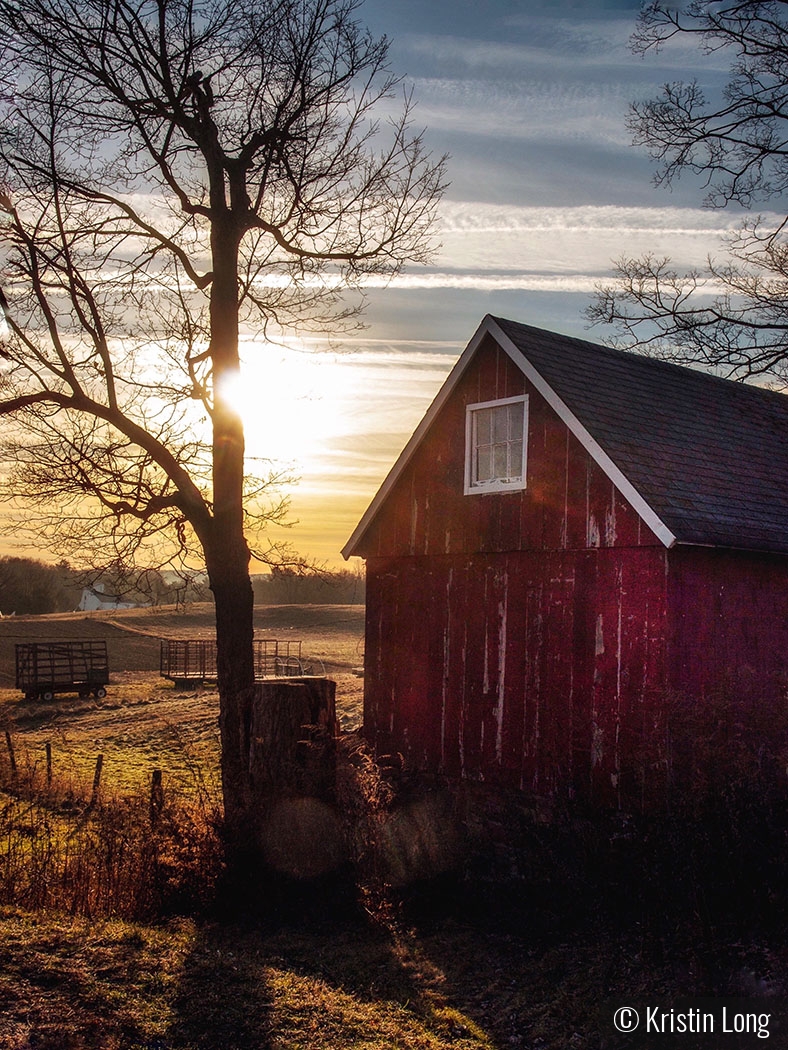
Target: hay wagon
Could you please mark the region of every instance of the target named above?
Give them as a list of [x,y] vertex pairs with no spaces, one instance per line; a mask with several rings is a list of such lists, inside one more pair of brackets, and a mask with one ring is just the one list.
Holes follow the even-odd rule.
[[92,695],[98,698],[105,697],[109,677],[106,641],[65,641],[16,644],[16,687],[22,691],[28,700],[50,700],[58,693],[76,693],[81,697]]
[[[217,680],[216,641],[204,639],[160,639],[160,676],[180,684]],[[254,644],[255,679],[260,680],[271,677],[296,677],[326,673],[322,661],[311,658],[307,659],[302,654],[301,640],[255,639]]]

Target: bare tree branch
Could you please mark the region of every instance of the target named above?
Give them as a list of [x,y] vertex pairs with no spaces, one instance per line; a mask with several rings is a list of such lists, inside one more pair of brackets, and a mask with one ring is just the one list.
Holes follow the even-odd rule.
[[[655,182],[668,186],[686,173],[699,177],[706,190],[705,205],[721,209],[734,204],[748,209],[763,201],[778,201],[788,188],[788,11],[779,0],[726,0],[722,4],[693,0],[682,9],[668,3],[654,2],[644,8],[632,43],[636,54],[662,49],[677,38],[695,39],[703,54],[730,55],[730,76],[720,99],[709,100],[697,81],[665,84],[659,97],[631,106],[630,125],[634,143],[645,148],[658,165]],[[683,363],[699,362],[736,379],[768,374],[788,383],[788,218],[769,228],[754,214],[727,240],[727,256],[708,260],[705,272],[678,273],[667,258],[620,259],[616,264],[614,282],[601,285],[586,313],[591,323],[611,325],[617,345],[642,348]]]
[[[14,463],[8,492],[34,499],[54,547],[83,545],[131,571],[151,548],[159,565],[168,544],[175,555],[199,546],[215,598],[225,797],[230,834],[242,838],[250,828],[249,731],[253,677],[250,537],[261,558],[294,560],[275,540],[259,538],[261,524],[285,521],[288,503],[274,490],[281,477],[246,478],[243,424],[223,390],[223,379],[238,373],[240,327],[277,338],[283,326],[353,326],[367,274],[394,276],[404,264],[429,257],[434,215],[444,184],[444,160],[431,158],[411,126],[412,102],[405,96],[400,117],[383,123],[374,115],[383,102],[389,108],[399,83],[387,68],[387,40],[375,40],[357,20],[358,0],[89,0],[0,0],[0,214],[5,242],[1,283],[6,327],[0,350],[0,401],[5,457]],[[202,435],[196,405],[207,419],[208,434]]]

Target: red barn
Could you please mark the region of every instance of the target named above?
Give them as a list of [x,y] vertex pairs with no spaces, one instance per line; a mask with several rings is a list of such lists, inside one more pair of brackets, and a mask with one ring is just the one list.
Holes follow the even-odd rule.
[[412,769],[524,789],[542,797],[621,799],[634,774],[659,760],[643,752],[658,730],[666,699],[681,694],[700,703],[722,685],[747,676],[769,704],[782,694],[788,663],[788,396],[488,315],[471,341],[342,552],[367,559],[365,731],[378,753],[401,752]]

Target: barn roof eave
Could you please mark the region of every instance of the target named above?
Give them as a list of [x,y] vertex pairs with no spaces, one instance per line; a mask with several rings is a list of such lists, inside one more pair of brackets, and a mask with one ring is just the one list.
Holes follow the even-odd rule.
[[345,560],[357,554],[364,535],[429,429],[461,378],[485,336],[490,335],[545,399],[594,460],[620,491],[664,546],[669,549],[677,543],[676,536],[597,442],[551,386],[489,313],[483,320],[392,468],[341,552]]

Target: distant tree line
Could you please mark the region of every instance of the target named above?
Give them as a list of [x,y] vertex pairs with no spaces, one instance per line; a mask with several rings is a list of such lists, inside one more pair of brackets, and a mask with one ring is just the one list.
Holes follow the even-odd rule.
[[273,567],[270,573],[252,577],[255,604],[365,604],[365,579],[362,571],[341,570],[333,573],[307,574],[285,567]]
[[0,611],[3,615],[16,614],[36,614],[68,611],[77,608],[82,590],[82,584],[77,582],[75,573],[65,561],[55,565],[24,557],[1,557],[0,562]]
[[0,560],[0,615],[33,615],[73,611],[78,608],[85,586],[95,586],[101,588],[105,597],[117,597],[120,601],[143,605],[182,604],[189,601],[206,599],[206,589],[200,580],[175,579],[164,575],[157,570],[143,570],[130,577],[128,573],[110,569],[98,574],[77,570],[64,560],[56,564],[48,564],[36,559],[16,556],[2,556]]
[[[74,611],[79,607],[84,587],[100,585],[105,597],[141,605],[185,604],[191,601],[205,601],[209,594],[204,576],[179,579],[155,570],[143,570],[131,577],[127,572],[108,570],[99,575],[78,570],[65,561],[49,564],[33,558],[3,555],[0,559],[0,615],[33,615]],[[278,568],[270,573],[253,577],[255,602],[259,604],[363,604],[365,600],[365,579],[362,571],[342,570],[334,573],[304,574],[293,569]]]

